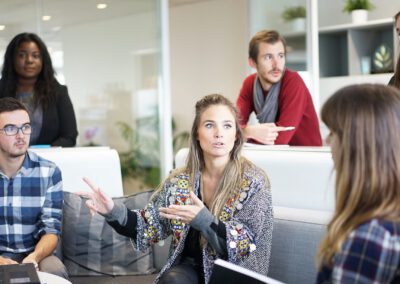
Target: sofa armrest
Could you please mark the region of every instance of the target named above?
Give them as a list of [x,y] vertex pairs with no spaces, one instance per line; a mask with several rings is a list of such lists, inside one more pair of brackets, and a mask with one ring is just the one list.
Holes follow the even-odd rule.
[[327,211],[311,210],[282,207],[274,207],[274,223],[270,264],[268,276],[269,276],[285,283],[314,283],[317,272],[315,258],[320,242],[326,231],[326,227],[331,217],[331,212]]

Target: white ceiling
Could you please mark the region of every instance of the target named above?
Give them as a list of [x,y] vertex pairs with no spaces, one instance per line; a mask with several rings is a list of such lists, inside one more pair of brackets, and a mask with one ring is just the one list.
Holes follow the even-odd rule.
[[[8,42],[14,35],[23,31],[27,31],[39,33],[48,40],[54,40],[57,36],[57,30],[65,26],[94,21],[104,20],[139,13],[150,11],[155,11],[157,8],[157,1],[145,0],[0,0],[0,25],[4,25],[7,27],[2,31],[0,31],[0,43]],[[169,0],[170,7],[182,5],[188,5],[204,1],[212,1],[210,0]],[[109,6],[103,10],[98,10],[95,6],[99,3],[105,3]],[[41,21],[42,15],[49,15],[52,17],[50,21]]]

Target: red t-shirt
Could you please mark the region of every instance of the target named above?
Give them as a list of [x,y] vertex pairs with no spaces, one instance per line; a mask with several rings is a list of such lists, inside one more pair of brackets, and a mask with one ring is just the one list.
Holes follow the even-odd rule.
[[[322,146],[322,141],[320,132],[318,118],[312,100],[310,93],[302,79],[297,72],[286,69],[282,81],[278,101],[278,109],[277,118],[275,122],[276,126],[294,126],[296,130],[290,131],[281,131],[275,141],[275,144],[287,144],[295,146]],[[254,111],[253,92],[254,81],[257,74],[252,74],[244,80],[237,102],[237,106],[239,113],[239,120],[242,127],[245,127],[252,111]]]

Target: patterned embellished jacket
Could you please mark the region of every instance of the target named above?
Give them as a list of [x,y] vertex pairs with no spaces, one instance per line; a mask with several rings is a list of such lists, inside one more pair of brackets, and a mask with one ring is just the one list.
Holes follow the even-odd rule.
[[[273,222],[272,200],[269,181],[264,171],[242,157],[243,169],[241,186],[228,200],[223,209],[222,213],[218,217],[220,221],[224,222],[226,229],[226,238],[228,254],[228,261],[257,272],[266,275],[268,271],[272,236]],[[172,235],[172,240],[167,264],[162,269],[155,282],[168,270],[172,267],[182,252],[189,229],[189,225],[177,220],[168,220],[159,216],[158,207],[167,207],[171,204],[189,204],[189,190],[193,190],[197,195],[200,187],[200,174],[197,175],[193,189],[189,184],[189,177],[182,168],[173,172],[166,180],[162,188],[154,194],[145,209],[135,210],[137,217],[137,236],[135,245],[136,249],[145,250],[148,246],[161,241]],[[208,283],[214,260],[219,257],[208,243],[202,250],[205,282]]]

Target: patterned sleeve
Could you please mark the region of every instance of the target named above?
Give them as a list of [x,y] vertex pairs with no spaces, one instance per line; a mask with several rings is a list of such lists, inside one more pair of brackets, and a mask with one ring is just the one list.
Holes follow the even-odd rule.
[[234,207],[236,211],[232,218],[225,222],[226,230],[228,257],[228,261],[254,270],[260,273],[267,273],[269,261],[271,246],[273,222],[273,216],[271,192],[269,188],[269,180],[256,178],[252,180],[245,180],[244,183],[248,183],[240,193],[239,199],[234,202]]
[[45,234],[50,234],[48,233],[59,235],[61,234],[62,205],[63,201],[62,178],[61,172],[58,167],[46,167],[41,170],[44,171],[44,169],[48,170],[49,174],[47,181],[48,183],[47,185],[48,187],[45,193],[43,206],[40,218],[40,224],[38,234],[38,238]]
[[352,232],[343,244],[342,251],[335,256],[332,274],[332,283],[391,283],[396,273],[400,259],[400,247],[397,239],[394,237],[374,220],[372,222],[364,224]]
[[167,238],[171,234],[171,230],[169,224],[168,219],[160,217],[158,208],[168,206],[167,197],[167,191],[170,184],[168,179],[164,184],[161,189],[156,192],[152,197],[150,201],[144,209],[137,210],[133,210],[137,217],[137,234],[136,241],[134,244],[136,249],[144,251],[146,249],[151,245],[163,240]]

